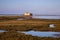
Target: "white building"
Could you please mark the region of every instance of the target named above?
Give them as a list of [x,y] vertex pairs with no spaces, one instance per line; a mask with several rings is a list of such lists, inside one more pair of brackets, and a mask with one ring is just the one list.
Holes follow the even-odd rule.
[[25,14],[24,12],[24,18],[27,19],[31,19],[32,18],[32,14],[30,12],[26,12]]

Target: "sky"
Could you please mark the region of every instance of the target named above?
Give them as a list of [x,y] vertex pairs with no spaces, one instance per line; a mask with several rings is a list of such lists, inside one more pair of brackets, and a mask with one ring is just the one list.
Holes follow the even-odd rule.
[[48,15],[46,14],[51,15],[60,15],[60,0],[0,0],[0,14],[22,14],[26,12],[30,12],[34,14],[37,14]]

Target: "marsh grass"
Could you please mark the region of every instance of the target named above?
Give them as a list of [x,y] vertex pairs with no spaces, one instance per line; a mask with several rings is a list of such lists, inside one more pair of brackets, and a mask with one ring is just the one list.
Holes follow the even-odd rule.
[[0,25],[0,29],[5,30],[15,30],[26,31],[30,30],[43,31],[60,31],[60,28],[57,27],[53,28],[48,27],[48,25],[44,24],[46,25],[37,25],[25,24],[20,24],[22,25],[15,24],[17,25],[13,24],[9,25],[8,24],[6,25]]
[[[15,30],[26,31],[31,30],[44,31],[60,31],[60,19],[33,19],[35,18],[31,19],[19,20],[14,20],[18,18],[22,18],[24,17],[16,16],[6,16],[8,17],[3,16],[1,17],[0,15],[0,19],[3,21],[0,22],[0,29],[7,30]],[[50,24],[54,24],[56,26],[54,28],[50,28],[49,26]],[[10,19],[8,20],[6,22],[6,19]],[[4,22],[3,20],[4,18]],[[2,18],[3,19],[1,19],[1,18]],[[13,20],[12,21],[12,19],[13,19]]]
[[39,37],[30,35],[26,35],[21,33],[17,33],[16,31],[12,30],[11,31],[0,33],[0,40],[60,40],[60,38],[56,38],[46,37]]

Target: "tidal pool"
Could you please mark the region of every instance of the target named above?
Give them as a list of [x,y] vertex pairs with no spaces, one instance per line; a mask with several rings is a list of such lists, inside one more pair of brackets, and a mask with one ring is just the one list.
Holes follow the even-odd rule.
[[[48,32],[36,31],[31,30],[31,31],[24,32],[20,32],[25,34],[28,35],[29,35],[41,37],[49,37],[60,38],[60,36],[56,36],[56,35],[60,35],[60,32]],[[19,32],[19,31],[18,30],[18,32]]]

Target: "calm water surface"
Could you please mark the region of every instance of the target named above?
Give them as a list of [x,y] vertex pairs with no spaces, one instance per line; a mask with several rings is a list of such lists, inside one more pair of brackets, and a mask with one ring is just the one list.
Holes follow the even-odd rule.
[[48,19],[60,19],[60,16],[33,16],[33,18],[37,18]]
[[[47,32],[43,31],[45,32],[39,31],[35,31],[31,30],[31,31],[24,32],[20,32],[26,34],[27,35],[29,35],[41,37],[53,37],[60,38],[60,36],[59,36],[55,36],[59,34],[60,35],[60,32]],[[17,31],[19,32],[21,31]]]

